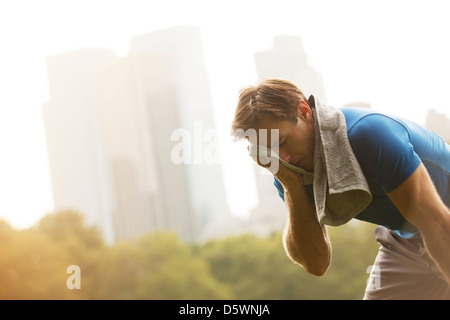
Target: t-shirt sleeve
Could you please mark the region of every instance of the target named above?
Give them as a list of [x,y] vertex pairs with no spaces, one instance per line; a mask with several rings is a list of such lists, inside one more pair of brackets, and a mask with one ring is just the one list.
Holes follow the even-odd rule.
[[[275,177],[274,178],[274,184],[277,190],[280,197],[283,201],[285,201],[284,194],[284,188],[279,180]],[[309,197],[311,203],[314,203],[314,196],[313,185],[311,184],[309,185],[305,185],[305,188]]]
[[385,193],[389,193],[402,184],[417,168],[421,162],[419,157],[414,150],[407,128],[401,123],[389,117],[379,114],[372,114],[359,120],[349,131],[349,140],[358,161],[367,179],[378,184]]
[[278,179],[274,177],[274,184],[276,188],[281,199],[284,201],[284,189],[282,185]]

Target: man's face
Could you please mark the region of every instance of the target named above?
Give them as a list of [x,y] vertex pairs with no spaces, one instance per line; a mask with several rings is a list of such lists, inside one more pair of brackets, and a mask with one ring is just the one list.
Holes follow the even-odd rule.
[[297,118],[297,124],[291,121],[275,119],[271,117],[265,117],[259,122],[258,131],[262,129],[267,129],[267,144],[269,147],[273,145],[270,139],[272,129],[279,129],[279,156],[285,161],[295,166],[300,167],[307,171],[312,172],[314,168],[313,163],[315,137],[314,130],[314,121],[310,107],[305,102],[301,102],[298,107]]

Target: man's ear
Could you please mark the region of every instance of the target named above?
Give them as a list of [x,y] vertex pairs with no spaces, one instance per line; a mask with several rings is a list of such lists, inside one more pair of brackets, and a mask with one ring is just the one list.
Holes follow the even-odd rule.
[[304,120],[310,117],[312,114],[311,108],[309,106],[306,101],[303,100],[298,104],[297,109],[297,117],[302,119]]

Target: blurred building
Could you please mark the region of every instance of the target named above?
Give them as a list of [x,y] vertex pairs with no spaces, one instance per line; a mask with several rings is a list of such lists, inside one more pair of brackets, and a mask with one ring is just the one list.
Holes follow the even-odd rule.
[[[208,137],[198,135],[204,135],[208,130],[216,128],[214,118],[208,77],[206,69],[200,31],[195,27],[179,26],[137,36],[131,39],[131,50],[141,49],[156,49],[172,57],[174,62],[176,87],[177,87],[176,98],[178,102],[178,110],[181,127],[194,134],[193,138],[192,163],[186,167],[189,190],[195,212],[199,217],[202,226],[228,215],[229,211],[226,196],[222,170],[219,164],[207,164],[195,158],[195,154],[199,155],[198,149],[207,149]],[[217,145],[215,145],[216,152],[219,152]]]
[[118,237],[132,237],[150,230],[162,229],[175,231],[185,240],[193,240],[197,232],[197,225],[189,194],[185,167],[174,164],[170,159],[172,145],[169,140],[172,132],[180,127],[177,104],[174,62],[171,57],[162,52],[143,51],[132,51],[125,57],[114,61],[99,69],[95,89],[98,97],[99,119],[99,127],[101,131],[103,156],[108,162],[110,173],[107,185],[111,187],[110,193],[115,200],[111,211],[114,230]]
[[[198,29],[189,28],[175,28],[149,34],[134,40],[127,56],[118,59],[111,50],[91,48],[66,53],[48,58],[47,62],[50,91],[50,100],[43,106],[55,205],[55,210],[74,209],[85,215],[88,224],[98,226],[108,242],[140,235],[149,230],[173,230],[185,241],[195,240],[206,220],[227,210],[222,176],[219,165],[192,164],[179,166],[171,160],[171,152],[175,143],[170,140],[175,129],[183,128],[194,134],[193,121],[201,121],[204,129],[214,128],[206,71],[203,65],[202,50]],[[171,39],[173,45],[180,43],[176,51],[168,50],[164,43],[140,46],[138,39]]]
[[370,109],[371,108],[371,104],[367,102],[358,101],[356,102],[348,103],[343,106],[345,108],[366,108]]
[[297,85],[302,91],[306,97],[313,95],[326,103],[326,95],[324,83],[322,75],[312,65],[304,49],[301,38],[297,36],[285,35],[281,35],[274,38],[274,42],[273,47],[266,51],[260,52],[255,54],[255,60],[258,78],[260,79],[268,77],[280,78],[291,81]]
[[448,143],[450,143],[450,119],[444,114],[442,114],[433,109],[431,109],[428,113],[425,124],[426,125],[424,126],[433,131],[439,135]]
[[110,50],[89,48],[47,58],[47,69],[50,95],[50,99],[43,107],[44,118],[55,209],[73,209],[84,213],[87,224],[98,226],[108,240],[114,239],[114,234],[111,212],[112,202],[106,188],[104,161],[102,155],[101,140],[98,121],[98,105],[96,101],[95,87],[97,67],[115,59],[114,53]]

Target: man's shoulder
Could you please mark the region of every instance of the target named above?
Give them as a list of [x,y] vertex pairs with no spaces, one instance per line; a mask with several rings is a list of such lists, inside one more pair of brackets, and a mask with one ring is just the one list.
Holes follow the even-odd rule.
[[343,113],[346,120],[347,128],[349,132],[355,129],[355,128],[366,127],[381,126],[387,123],[398,122],[398,120],[392,117],[382,113],[373,110],[368,108],[341,108],[342,113]]
[[409,131],[404,122],[399,119],[393,117],[367,108],[340,108],[346,120],[347,129],[348,135],[350,140],[357,139],[361,139],[365,141],[375,139],[384,139],[391,140],[392,136],[402,136],[408,140]]
[[396,188],[402,182],[416,169],[420,161],[414,151],[408,127],[402,119],[394,117],[368,109],[349,108],[342,111],[346,117],[348,137],[354,153],[360,164],[366,177],[370,177],[373,181],[377,181],[385,192],[389,192]]

